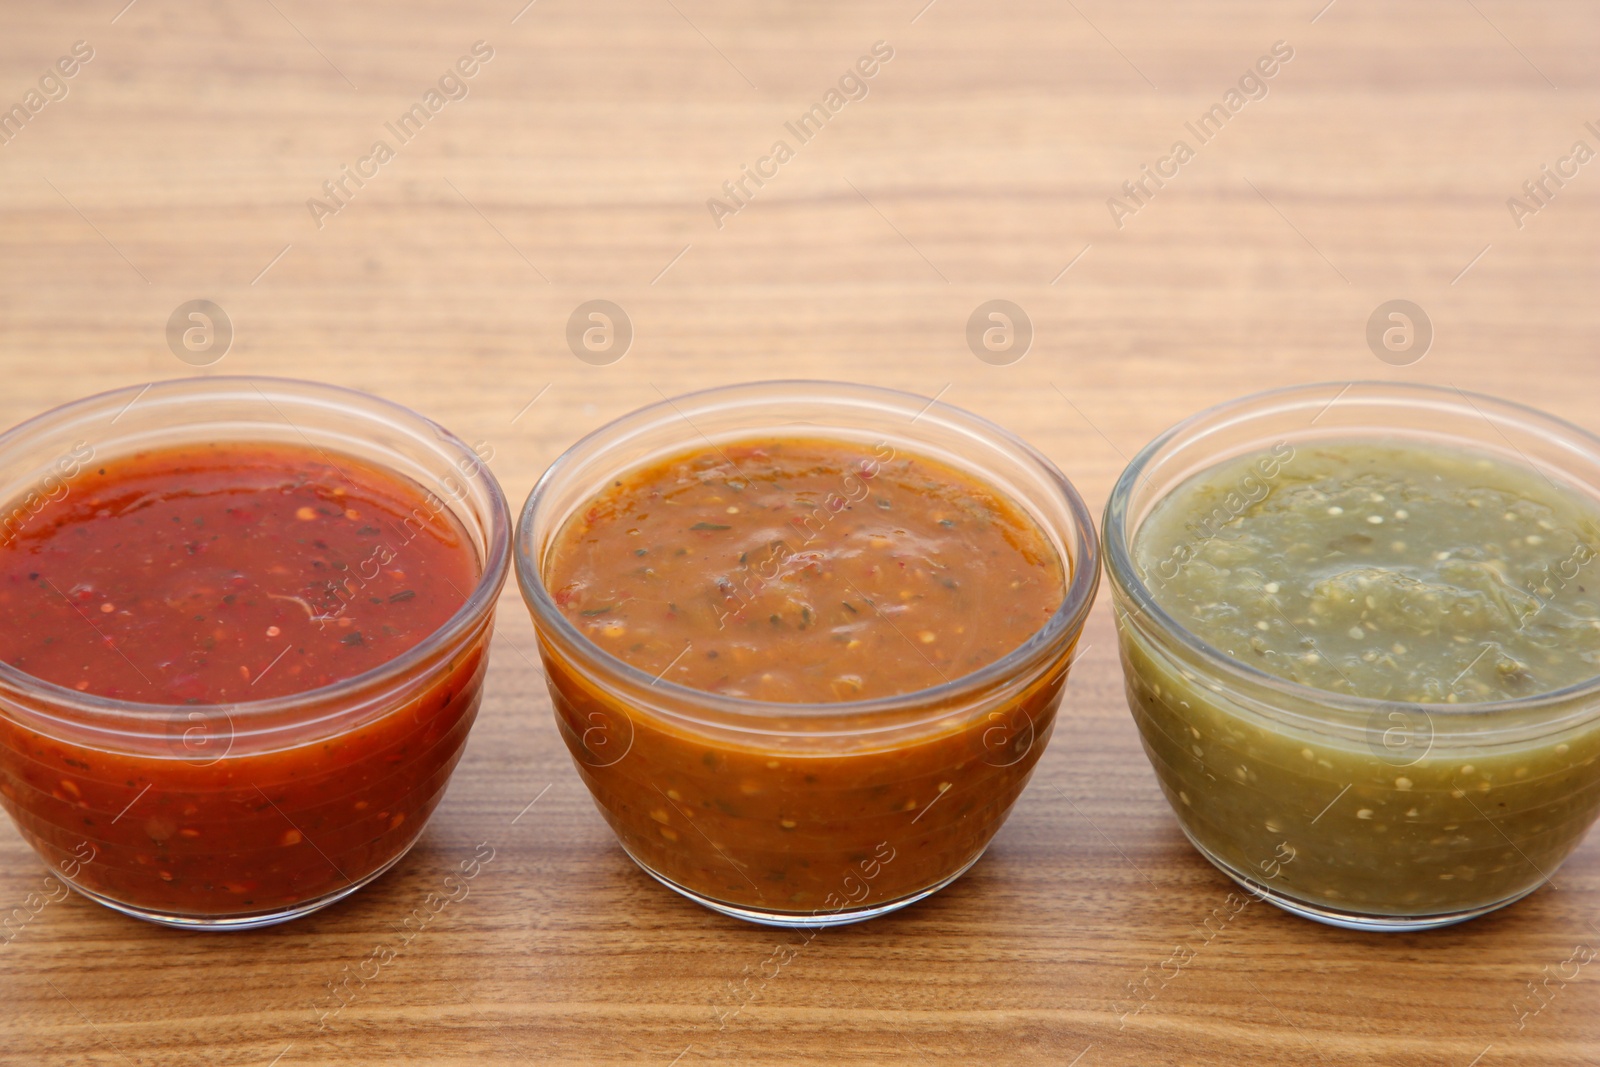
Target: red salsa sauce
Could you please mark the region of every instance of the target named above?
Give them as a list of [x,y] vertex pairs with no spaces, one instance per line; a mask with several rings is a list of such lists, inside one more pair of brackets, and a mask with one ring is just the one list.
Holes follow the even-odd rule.
[[195,917],[270,913],[335,893],[378,871],[408,848],[439,798],[474,716],[485,663],[486,635],[342,733],[280,731],[266,751],[245,739],[255,725],[247,703],[307,693],[303,722],[339,714],[338,703],[309,692],[391,663],[437,631],[462,607],[482,572],[476,548],[447,506],[416,483],[348,455],[277,443],[231,443],[165,448],[91,461],[65,483],[65,492],[0,538],[0,660],[35,678],[94,696],[160,707],[130,749],[30,728],[26,716],[0,716],[0,800],[46,859],[78,858],[78,886],[141,911]]
[[259,445],[213,445],[142,453],[88,467],[68,484],[67,494],[0,545],[0,659],[37,678],[100,696],[141,703],[220,704],[267,699],[325,686],[390,662],[443,625],[462,604],[477,579],[477,556],[447,511],[419,522],[421,490],[382,470],[305,448]]

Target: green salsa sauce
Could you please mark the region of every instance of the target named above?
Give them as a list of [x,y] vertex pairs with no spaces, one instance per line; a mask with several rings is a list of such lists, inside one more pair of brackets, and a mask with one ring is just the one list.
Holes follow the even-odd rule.
[[1600,577],[1587,568],[1600,552],[1600,507],[1528,470],[1479,453],[1433,445],[1356,441],[1299,447],[1286,462],[1280,452],[1239,457],[1196,476],[1160,503],[1138,531],[1134,553],[1157,601],[1187,629],[1238,662],[1317,689],[1369,698],[1428,704],[1509,700],[1553,691],[1600,676]]
[[[1157,604],[1182,628],[1235,662],[1311,688],[1300,694],[1222,674],[1124,598],[1117,620],[1131,708],[1159,780],[1185,831],[1208,856],[1239,878],[1326,917],[1444,921],[1480,913],[1536,889],[1578,844],[1600,810],[1600,727],[1583,696],[1530,710],[1511,703],[1484,710],[1453,705],[1513,702],[1579,685],[1600,671],[1600,503],[1523,465],[1472,450],[1408,439],[1372,437],[1285,445],[1225,461],[1190,477],[1158,502],[1132,537],[1133,560]],[[1316,700],[1316,691],[1374,699],[1371,717]]]

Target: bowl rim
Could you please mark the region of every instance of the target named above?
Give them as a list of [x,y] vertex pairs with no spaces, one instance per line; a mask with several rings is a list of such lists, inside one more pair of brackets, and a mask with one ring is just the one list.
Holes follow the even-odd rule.
[[[487,487],[488,519],[484,533],[485,550],[480,576],[460,607],[434,631],[393,659],[357,674],[317,687],[275,697],[235,702],[168,704],[131,701],[85,693],[41,679],[0,660],[0,697],[27,694],[45,705],[25,704],[29,716],[61,721],[67,711],[97,724],[118,718],[143,723],[196,714],[260,718],[301,708],[322,719],[331,703],[372,690],[448,647],[493,610],[510,564],[511,533],[509,510],[502,488],[485,461],[456,435],[435,421],[403,405],[362,390],[306,379],[259,375],[206,375],[175,378],[106,390],[55,406],[0,432],[0,455],[20,438],[117,399],[130,398],[129,406],[143,398],[166,393],[193,400],[210,392],[238,395],[248,387],[277,409],[271,390],[286,387],[348,409],[361,405],[413,439],[441,446],[470,460]],[[254,439],[246,434],[230,440],[248,444]],[[295,423],[278,411],[290,428]],[[0,705],[0,715],[10,714]]]
[[[1075,487],[1049,458],[1015,434],[986,418],[941,400],[898,389],[827,379],[760,379],[710,387],[655,401],[611,420],[576,441],[550,464],[528,495],[519,518],[513,555],[518,580],[537,627],[548,626],[568,646],[584,653],[589,661],[632,687],[657,691],[692,710],[674,706],[669,715],[709,726],[714,722],[695,713],[712,712],[736,719],[882,717],[905,712],[932,711],[940,716],[957,699],[1038,670],[1059,642],[1077,640],[1091,607],[1100,579],[1099,537],[1093,518]],[[831,702],[780,702],[731,697],[656,678],[600,647],[569,621],[554,602],[533,557],[532,532],[536,515],[581,448],[601,444],[671,412],[682,418],[688,431],[682,444],[705,438],[678,406],[722,398],[731,399],[759,390],[792,390],[797,395],[767,398],[768,403],[802,399],[837,402],[853,399],[909,405],[925,414],[937,405],[954,414],[965,429],[976,430],[1032,467],[1066,508],[1080,552],[1077,560],[1064,550],[1069,574],[1061,603],[1046,622],[1010,651],[980,669],[931,686],[880,698]],[[1011,496],[992,484],[975,464],[949,463],[1004,497]],[[1030,508],[1011,501],[1044,528],[1049,526]]]
[[[1324,381],[1285,386],[1259,391],[1214,404],[1168,427],[1135,455],[1115,482],[1102,516],[1104,557],[1113,588],[1131,599],[1139,611],[1154,620],[1161,635],[1176,642],[1212,669],[1306,705],[1367,714],[1402,708],[1451,719],[1542,709],[1600,693],[1600,674],[1578,683],[1526,697],[1473,702],[1431,703],[1349,695],[1321,689],[1274,675],[1229,656],[1188,629],[1161,606],[1133,564],[1126,527],[1128,502],[1146,467],[1165,446],[1187,432],[1264,401],[1330,389],[1340,390],[1328,407],[1354,389],[1368,387],[1393,393],[1393,400],[1451,400],[1458,411],[1461,401],[1498,431],[1485,409],[1516,415],[1561,435],[1557,440],[1568,446],[1581,445],[1600,465],[1600,437],[1571,421],[1522,403],[1448,386],[1357,378],[1353,381]],[[1538,474],[1544,474],[1527,459],[1505,461],[1519,463]],[[1223,459],[1199,467],[1188,478],[1212,468]],[[1369,436],[1365,431],[1350,436]]]

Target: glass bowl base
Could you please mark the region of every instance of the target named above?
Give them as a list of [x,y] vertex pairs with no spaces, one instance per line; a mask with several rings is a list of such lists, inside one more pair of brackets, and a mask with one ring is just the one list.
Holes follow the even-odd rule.
[[1447,913],[1430,913],[1413,916],[1349,911],[1309,902],[1285,894],[1268,883],[1244,875],[1200,845],[1185,827],[1184,832],[1199,853],[1250,895],[1296,916],[1339,928],[1369,932],[1415,932],[1450,926],[1470,920],[1512,904],[1538,890],[1542,882],[1502,900],[1476,907]]
[[822,928],[848,925],[892,913],[926,898],[954,882],[976,864],[986,850],[986,846],[963,866],[934,885],[897,899],[864,907],[818,912],[782,912],[736,905],[710,898],[676,883],[653,870],[624,848],[624,852],[647,874],[668,888],[692,901],[720,914],[759,925],[783,928]]
[[398,863],[416,843],[415,839],[402,851],[379,868],[351,884],[309,901],[267,911],[217,916],[192,915],[153,911],[110,898],[75,884],[58,874],[58,878],[79,894],[99,904],[128,916],[171,928],[214,931],[247,930],[274,925],[304,916],[344,899],[380,877]]

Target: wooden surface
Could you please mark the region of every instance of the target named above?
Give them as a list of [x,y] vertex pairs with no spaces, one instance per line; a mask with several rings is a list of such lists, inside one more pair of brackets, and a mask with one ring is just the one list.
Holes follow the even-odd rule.
[[[1273,384],[1365,378],[1444,382],[1518,399],[1600,428],[1600,162],[1589,163],[1518,229],[1505,201],[1581,139],[1600,150],[1600,24],[1590,3],[1460,0],[1180,4],[958,0],[748,5],[716,0],[565,0],[347,4],[96,0],[80,4],[10,4],[0,19],[0,101],[18,100],[79,39],[95,56],[0,154],[0,421],[7,424],[92,391],[194,372],[168,350],[164,324],[180,302],[207,297],[225,308],[237,334],[227,357],[204,371],[316,377],[381,393],[490,445],[506,494],[519,503],[543,467],[579,435],[662,394],[764,376],[842,377],[933,394],[1006,423],[1060,463],[1097,512],[1124,460],[1155,433],[1201,406]],[[1369,936],[1322,928],[1253,903],[1207,943],[1198,929],[1232,888],[1184,842],[1159,793],[1125,707],[1104,596],[1058,730],[1031,786],[984,860],[949,890],[894,917],[818,935],[772,978],[762,963],[801,937],[739,924],[676,899],[630,865],[591,805],[554,730],[525,612],[508,592],[482,716],[448,795],[418,848],[391,874],[344,904],[270,931],[213,937],[147,927],[75,897],[47,907],[0,950],[0,1063],[262,1065],[428,1063],[769,1064],[1572,1064],[1600,1062],[1600,965],[1586,968],[1525,1020],[1527,984],[1600,939],[1600,843],[1590,840],[1543,891],[1498,915],[1428,936]],[[881,39],[895,57],[720,230],[706,204]],[[326,1025],[327,984],[395,937],[396,924],[485,840],[497,857],[454,903]],[[1378,361],[1363,338],[1372,309],[1395,297],[1420,303],[1437,331],[1427,358],[1404,368]],[[1037,330],[1027,357],[1004,367],[979,361],[965,342],[967,315],[995,297],[1021,304]],[[591,298],[625,307],[637,335],[622,361],[600,367],[574,358],[564,338],[568,314]],[[384,130],[481,38],[495,55],[410,144]],[[1281,39],[1295,55],[1207,145],[1184,130]],[[396,153],[320,230],[304,202],[382,137]],[[1182,137],[1196,155],[1119,229],[1105,202]],[[0,911],[20,904],[45,874],[7,822],[0,830]],[[1140,1014],[1118,1019],[1143,977],[1159,992]]]

